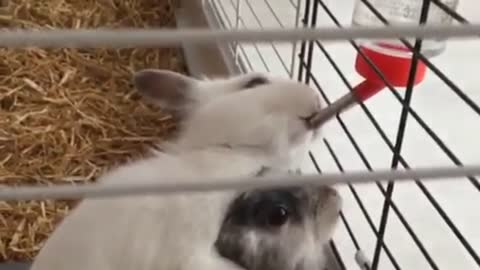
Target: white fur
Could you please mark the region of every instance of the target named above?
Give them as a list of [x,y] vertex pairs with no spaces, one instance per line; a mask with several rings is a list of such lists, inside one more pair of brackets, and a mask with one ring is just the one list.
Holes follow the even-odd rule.
[[[318,93],[306,86],[289,80],[271,78],[271,84],[245,90],[240,87],[250,78],[259,74],[249,74],[227,79],[217,79],[209,81],[199,81],[166,71],[147,70],[137,73],[135,80],[140,92],[148,97],[154,95],[158,104],[172,104],[161,91],[183,91],[189,98],[175,104],[187,116],[178,140],[164,145],[164,152],[159,152],[150,158],[133,162],[112,170],[99,179],[99,183],[149,180],[153,177],[158,177],[158,181],[168,181],[169,177],[202,180],[208,177],[233,177],[254,175],[262,166],[272,166],[289,167],[306,153],[306,148],[312,138],[312,131],[307,130],[300,118],[308,116],[320,109]],[[216,239],[227,204],[235,196],[233,192],[200,193],[85,200],[62,222],[51,236],[33,263],[31,270],[187,270],[194,269],[223,270],[237,267],[220,257],[213,251],[213,243]],[[183,80],[189,89],[162,89],[162,85],[177,85],[175,80]],[[145,73],[154,84],[146,83]]]

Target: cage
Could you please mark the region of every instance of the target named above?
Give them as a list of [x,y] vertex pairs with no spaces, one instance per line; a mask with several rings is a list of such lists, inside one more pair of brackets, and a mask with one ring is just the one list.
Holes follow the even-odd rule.
[[[480,153],[476,140],[480,97],[472,85],[478,82],[464,72],[476,64],[474,51],[478,43],[451,40],[443,56],[431,60],[417,52],[414,57],[424,62],[429,70],[425,83],[415,86],[412,82],[401,90],[386,83],[387,89],[359,106],[339,115],[324,127],[325,137],[310,153],[312,164],[305,167],[305,171],[322,173],[332,171],[346,172],[353,169],[374,170],[381,167],[403,167],[453,164],[458,165],[478,162]],[[331,243],[331,263],[328,269],[426,269],[478,269],[480,244],[478,232],[479,219],[477,214],[466,209],[479,203],[479,181],[471,176],[466,182],[423,183],[420,178],[411,183],[372,184],[367,186],[348,185],[341,188],[347,202],[341,216],[343,224]],[[294,78],[316,87],[321,93],[327,105],[352,89],[361,78],[354,69],[355,54],[360,50],[358,42],[352,40],[339,44],[324,44],[318,41],[294,42],[290,45],[233,43],[223,49],[229,53],[226,61],[237,67],[240,72],[253,70],[270,72]],[[263,29],[271,27],[344,27],[350,25],[355,1],[289,0],[272,1],[264,0],[211,0],[204,3],[217,24],[227,29]],[[423,1],[423,8],[439,8],[460,24],[469,24],[468,18],[480,7],[471,1],[460,1],[458,11],[451,10],[440,0]],[[389,23],[378,9],[367,0],[358,0],[369,8],[370,12],[385,24]]]
[[[427,79],[420,85],[409,84],[402,90],[385,81],[387,88],[368,101],[336,116],[335,120],[326,124],[323,130],[325,136],[310,151],[311,162],[304,166],[303,171],[319,173],[332,172],[347,173],[351,170],[375,171],[380,168],[405,168],[436,165],[462,165],[479,163],[480,149],[477,145],[480,95],[474,89],[480,81],[468,70],[474,70],[476,56],[474,52],[478,45],[475,41],[458,41],[450,40],[445,54],[435,59],[426,58],[415,46],[413,58],[424,62],[428,69]],[[463,181],[424,182],[420,179],[404,183],[389,182],[364,185],[348,184],[340,187],[345,203],[341,216],[341,224],[335,236],[330,242],[327,269],[479,269],[480,232],[480,220],[475,210],[480,201],[478,194],[480,187],[477,177],[469,177]],[[323,43],[319,41],[293,41],[289,44],[236,42],[203,46],[184,44],[184,53],[189,72],[194,75],[221,75],[252,71],[264,71],[300,80],[319,89],[326,105],[353,90],[354,84],[361,79],[354,69],[354,58],[360,49],[355,39],[336,44]],[[198,26],[219,29],[266,29],[271,27],[304,28],[329,26],[344,27],[350,24],[354,0],[184,0],[179,6],[177,13],[178,25],[182,27]],[[472,2],[460,1],[458,12],[451,10],[439,0],[423,0],[424,8],[436,6],[460,24],[469,24],[468,18],[474,19],[480,7]],[[358,0],[366,4],[374,16],[388,24],[383,15],[367,0]]]

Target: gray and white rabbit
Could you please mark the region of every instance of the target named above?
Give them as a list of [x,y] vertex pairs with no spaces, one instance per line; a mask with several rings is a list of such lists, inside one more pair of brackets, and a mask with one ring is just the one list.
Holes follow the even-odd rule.
[[[304,156],[317,131],[306,123],[309,117],[318,113],[321,109],[319,96],[315,90],[303,84],[286,79],[269,77],[265,74],[253,73],[225,79],[199,80],[169,71],[148,69],[137,72],[134,77],[134,83],[139,92],[148,100],[177,112],[184,117],[182,128],[177,140],[162,145],[162,149],[152,157],[130,163],[111,170],[98,179],[98,184],[135,181],[177,181],[221,177],[226,179],[230,177],[255,176],[266,167],[281,171],[281,168],[291,168],[299,158]],[[234,201],[255,196],[244,191],[224,191],[204,193],[183,193],[115,198],[85,199],[62,221],[47,241],[33,263],[30,270],[146,270],[235,269],[246,266],[244,261],[235,261],[228,249],[232,246],[220,232],[223,224],[224,236],[234,234],[235,222],[224,218],[237,210]],[[332,225],[337,218],[336,214],[328,214],[328,219],[318,219],[321,208],[326,213],[338,213],[341,199],[334,193],[325,194],[324,189],[301,189],[307,193],[292,191],[292,197],[302,196],[294,206],[302,208],[291,212],[293,219],[284,226],[261,236],[258,230],[247,232],[246,239],[251,235],[268,242],[248,245],[244,248],[270,248],[275,243],[297,243],[297,252],[292,254],[292,260],[302,262],[300,269],[313,270],[303,257],[320,256],[311,247],[320,246],[330,235]],[[309,218],[298,219],[299,214]],[[299,239],[306,240],[305,244],[300,244]]]
[[220,256],[228,259],[244,269],[251,270],[320,270],[325,264],[325,247],[332,236],[337,225],[342,199],[334,188],[327,186],[289,186],[291,187],[270,188],[245,191],[237,195],[230,203],[224,218],[215,246]]

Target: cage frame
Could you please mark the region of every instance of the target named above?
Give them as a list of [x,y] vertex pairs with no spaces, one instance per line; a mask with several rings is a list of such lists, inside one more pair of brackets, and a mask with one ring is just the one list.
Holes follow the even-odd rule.
[[[416,38],[412,45],[404,39],[399,39],[412,53],[412,63],[406,88],[403,98],[367,56],[360,51],[360,47],[355,41],[351,40],[349,42],[359,54],[383,81],[388,89],[401,104],[402,108],[394,141],[389,140],[371,112],[361,101],[359,105],[381,136],[392,152],[391,168],[395,169],[401,166],[409,169],[410,166],[401,153],[407,121],[416,121],[450,160],[454,165],[463,166],[461,161],[417,113],[410,105],[414,88],[414,78],[419,61],[424,62],[428,69],[444,83],[469,107],[480,116],[480,107],[434,64],[425,56],[421,53],[422,45],[422,39]],[[390,181],[386,186],[376,183],[385,199],[382,208],[382,215],[378,229],[374,224],[353,185],[348,185],[370,227],[376,235],[375,250],[371,262],[366,257],[343,214],[341,218],[357,251],[356,258],[358,266],[362,269],[378,269],[380,256],[383,252],[392,263],[395,269],[402,269],[399,265],[383,240],[388,222],[389,215],[396,215],[399,219],[432,269],[440,269],[437,265],[392,199],[395,185],[395,181]],[[296,70],[296,79],[307,84],[313,84],[320,92],[327,104],[331,103],[311,72],[312,56],[314,48],[319,49],[343,81],[348,90],[352,91],[353,87],[337,65],[332,57],[319,41],[302,41],[298,54],[299,65]],[[415,183],[467,252],[474,260],[479,267],[480,260],[478,252],[471,245],[420,179],[414,179]],[[306,28],[314,28],[316,24],[316,18],[320,9],[327,13],[329,17],[337,27],[342,28],[342,26],[336,17],[322,0],[304,0],[302,26]],[[422,4],[419,24],[425,24],[430,8],[434,5],[452,17],[454,21],[465,25],[469,24],[467,19],[438,0],[420,0]],[[368,171],[373,171],[372,166],[349,131],[342,119],[341,115],[337,114],[336,118]],[[329,261],[335,261],[328,265],[327,269],[347,269],[333,241],[331,241],[329,251]],[[368,0],[359,0],[387,27],[389,23],[383,16]],[[344,168],[326,138],[324,143],[337,167],[343,173]],[[473,177],[467,177],[475,189],[480,191],[480,185],[478,179]],[[322,172],[311,152],[310,157],[318,173]],[[240,66],[242,71],[246,70],[245,63],[241,61]],[[231,56],[224,61],[235,62],[235,58]]]

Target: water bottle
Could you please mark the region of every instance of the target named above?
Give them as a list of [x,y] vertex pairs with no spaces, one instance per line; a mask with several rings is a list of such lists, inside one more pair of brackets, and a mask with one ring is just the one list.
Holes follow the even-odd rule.
[[[388,84],[397,88],[407,87],[411,84],[416,85],[423,81],[426,73],[426,66],[421,59],[417,62],[416,71],[413,77],[413,81],[410,80],[410,72],[412,64],[412,51],[398,39],[384,39],[380,40],[357,40],[362,54],[358,53],[355,62],[355,70],[364,78],[351,91],[334,102],[311,120],[311,125],[320,126],[338,114],[350,108],[358,102],[363,102],[381,91]],[[419,25],[423,0],[369,0],[372,6],[392,25]],[[356,0],[353,15],[352,26],[381,26],[385,24],[360,0]],[[428,14],[426,24],[445,25],[453,24],[453,17],[431,2]],[[424,57],[429,58],[437,56],[445,50],[446,38],[423,40],[421,52]],[[440,0],[452,10],[456,10],[459,0]],[[413,46],[415,39],[405,39]]]
[[[404,87],[408,84],[412,59],[412,52],[400,39],[382,39],[378,40],[359,40],[358,43],[364,55],[368,57],[382,73],[392,86]],[[390,25],[420,25],[420,17],[424,0],[369,0],[370,4],[388,21]],[[359,26],[380,26],[385,24],[369,8],[362,0],[356,0],[352,20],[352,27]],[[453,23],[453,18],[438,6],[434,2],[430,3],[425,24],[432,25],[449,25]],[[421,52],[424,57],[423,59],[435,57],[442,53],[446,47],[446,38],[430,38],[423,40],[422,45]],[[378,74],[364,58],[362,55],[357,55],[356,64],[355,68],[359,74],[369,81],[380,81]],[[426,67],[423,61],[419,61],[417,67],[413,83],[415,85],[423,81],[426,73]],[[456,11],[459,0],[439,0],[451,10]],[[414,39],[406,39],[413,47]]]
[[[419,25],[420,15],[424,0],[369,0],[369,3],[392,25]],[[382,40],[361,42],[363,46],[374,50],[383,52],[387,54],[410,57],[412,52],[399,40],[395,40]],[[360,0],[356,0],[352,20],[352,26],[380,26],[385,24]],[[429,8],[426,24],[431,25],[449,25],[453,23],[453,18],[439,7],[432,2]],[[434,57],[442,53],[446,47],[446,38],[437,38],[435,39],[427,39],[423,41],[421,51],[424,56],[429,58]],[[457,8],[459,0],[440,0],[454,12]],[[414,39],[407,39],[413,47]]]

